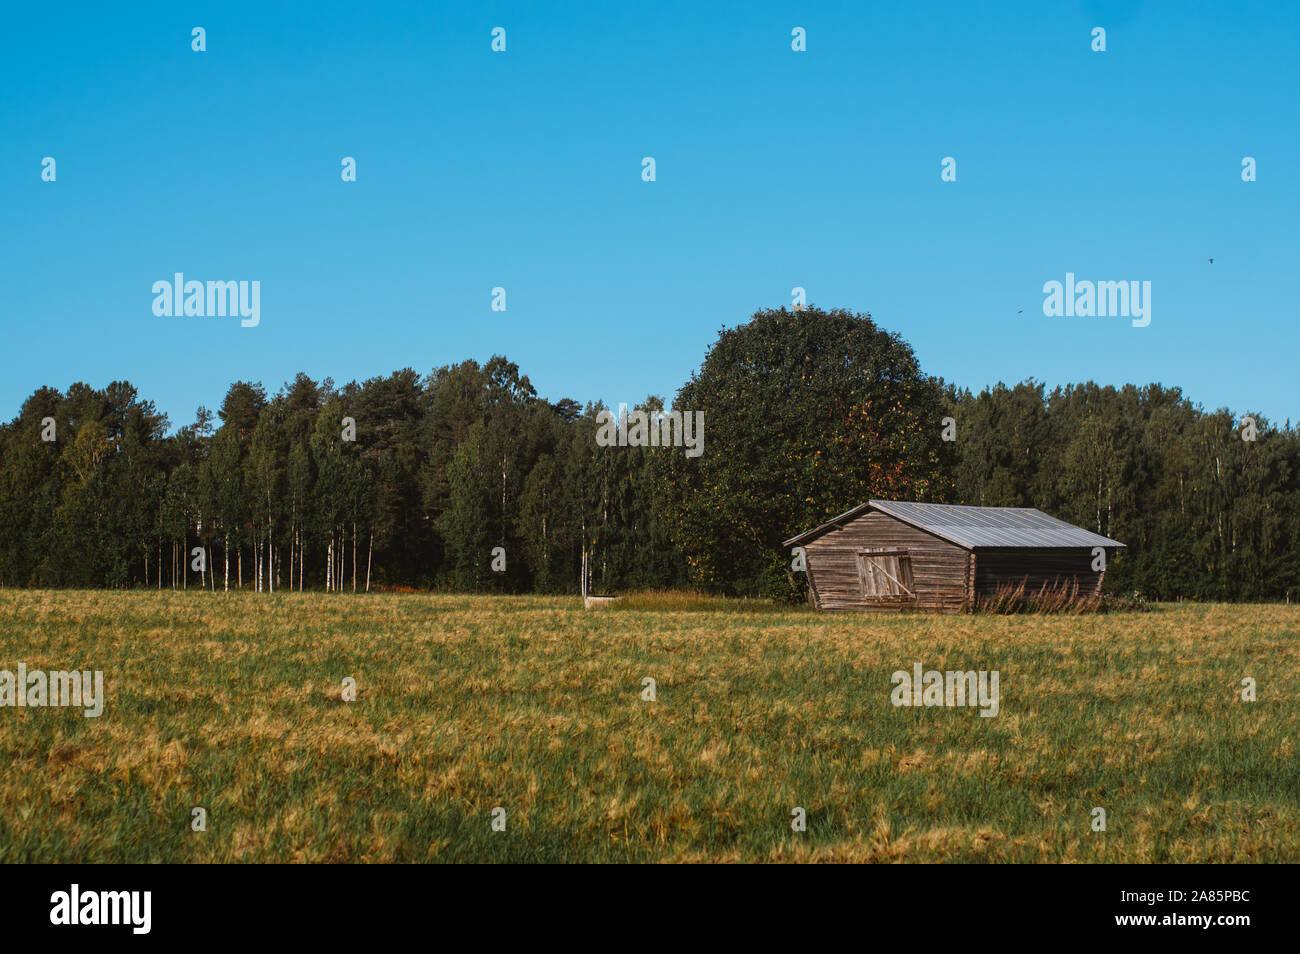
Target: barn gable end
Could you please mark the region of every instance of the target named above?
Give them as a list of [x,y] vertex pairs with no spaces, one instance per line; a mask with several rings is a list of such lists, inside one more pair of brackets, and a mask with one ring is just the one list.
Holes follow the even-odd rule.
[[[965,601],[968,554],[964,549],[879,511],[869,511],[841,526],[830,530],[805,544],[807,566],[817,605],[822,609],[837,610],[845,609],[886,611],[907,608],[959,611]],[[910,561],[915,598],[868,603],[862,595],[858,557],[864,550],[877,552],[906,551]]]

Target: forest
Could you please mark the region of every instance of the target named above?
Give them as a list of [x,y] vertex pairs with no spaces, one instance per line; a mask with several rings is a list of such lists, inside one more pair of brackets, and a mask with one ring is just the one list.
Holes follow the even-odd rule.
[[[1022,383],[973,392],[924,373],[910,345],[865,314],[808,308],[764,310],[720,334],[668,408],[704,414],[703,453],[595,439],[603,404],[541,398],[518,366],[502,356],[338,384],[301,373],[272,393],[259,382],[233,382],[215,412],[201,405],[192,421],[176,427],[127,381],[39,388],[0,430],[0,586],[363,591],[402,588],[492,592],[577,593],[584,550],[596,592],[669,587],[798,601],[805,585],[779,542],[871,497],[1002,506],[1030,506],[1126,543],[1107,573],[1106,590],[1158,600],[1289,601],[1300,589],[1300,432],[1250,411],[1205,410],[1174,386]],[[650,395],[637,408],[653,418],[665,411],[664,399]]]

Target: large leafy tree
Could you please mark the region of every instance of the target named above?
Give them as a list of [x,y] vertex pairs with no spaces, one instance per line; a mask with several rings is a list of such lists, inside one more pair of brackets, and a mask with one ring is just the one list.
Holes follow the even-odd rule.
[[704,412],[703,453],[688,458],[681,447],[655,452],[660,502],[697,583],[727,592],[793,596],[802,584],[802,575],[789,574],[789,555],[779,548],[782,540],[872,497],[937,501],[949,498],[951,444],[944,441],[945,394],[942,382],[923,374],[910,347],[899,336],[878,328],[869,315],[809,308],[759,311],[747,324],[721,331],[699,371],[677,394],[673,408],[685,414]]

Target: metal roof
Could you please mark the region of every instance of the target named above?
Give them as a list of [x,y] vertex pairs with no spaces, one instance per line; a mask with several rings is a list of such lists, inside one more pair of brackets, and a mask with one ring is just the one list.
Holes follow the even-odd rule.
[[1064,522],[1033,508],[980,507],[879,500],[872,500],[854,508],[811,530],[785,541],[782,545],[789,546],[811,539],[847,522],[873,508],[965,548],[1102,548],[1124,547],[1122,543]]

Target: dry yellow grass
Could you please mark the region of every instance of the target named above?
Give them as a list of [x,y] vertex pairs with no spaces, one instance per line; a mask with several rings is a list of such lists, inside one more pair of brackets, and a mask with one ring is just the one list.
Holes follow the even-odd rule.
[[[0,859],[7,861],[920,861],[1300,861],[1300,610],[1277,606],[1164,606],[1151,613],[1092,616],[842,616],[677,595],[645,595],[600,612],[584,612],[578,598],[61,591],[0,592],[0,669],[102,669],[108,702],[100,719],[61,709],[0,709]],[[1001,713],[981,719],[976,709],[894,708],[890,674],[918,662],[928,669],[1000,670]],[[195,805],[208,810],[207,832],[189,828]],[[1239,698],[1246,675],[1258,681],[1258,702]],[[1092,808],[1107,810],[1108,831],[1091,831]],[[792,831],[791,810],[806,809],[807,831]],[[341,700],[344,676],[357,681],[356,702]],[[657,680],[657,701],[642,700],[644,677]],[[493,808],[505,808],[506,831],[491,830]]]

